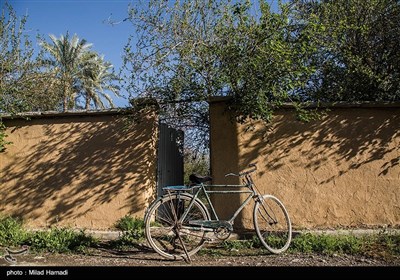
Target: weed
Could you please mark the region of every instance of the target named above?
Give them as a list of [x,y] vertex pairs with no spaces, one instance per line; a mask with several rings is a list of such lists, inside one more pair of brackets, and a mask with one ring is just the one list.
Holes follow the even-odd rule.
[[23,229],[22,225],[23,223],[21,219],[19,219],[13,218],[9,216],[7,217],[0,217],[0,246],[15,246],[23,244],[27,236],[27,232]]
[[129,215],[125,215],[125,216],[118,220],[115,225],[116,228],[123,231],[127,231],[133,229],[144,228],[144,222],[143,220]]
[[[378,234],[362,236],[357,236],[349,234],[337,235],[318,234],[304,233],[294,237],[289,248],[288,253],[315,253],[332,255],[336,253],[340,254],[359,255],[366,255],[371,256],[375,255],[386,256],[400,255],[400,234]],[[256,235],[251,237],[253,238],[244,240],[226,240],[222,242],[216,247],[202,249],[200,254],[219,255],[255,255],[268,253],[260,243]],[[274,240],[268,240],[269,243]]]
[[[359,236],[349,234],[337,235],[320,235],[308,233],[298,235],[294,237],[288,251],[290,252],[332,254],[337,253],[343,253],[353,255],[379,256],[388,257],[400,255],[400,234],[386,232],[382,232],[378,234]],[[31,249],[38,251],[43,251],[63,253],[68,252],[84,252],[90,247],[96,245],[98,241],[83,231],[78,232],[69,228],[64,228],[54,227],[46,231],[41,231],[31,232],[24,229],[22,220],[10,217],[0,216],[0,246],[4,247],[25,245],[29,245]],[[199,254],[216,256],[227,255],[256,255],[268,253],[261,244],[257,236],[253,235],[250,239],[240,240],[226,240],[222,242],[216,247],[208,247],[200,250]],[[144,221],[140,219],[127,216],[125,216],[116,223],[116,228],[123,230],[122,236],[116,240],[109,243],[111,247],[121,248],[122,247],[136,245],[144,240]],[[268,240],[269,243],[275,240]]]
[[370,235],[363,237],[363,245],[362,252],[364,255],[375,256],[381,256],[385,257],[389,256],[394,255],[400,256],[400,234],[393,234],[385,232],[374,235]]
[[222,256],[221,250],[208,248],[202,248],[202,250],[201,248],[197,254],[201,256],[205,256],[203,255],[218,257]]
[[28,245],[30,245],[33,250],[55,252],[62,253],[74,251],[77,252],[84,252],[87,247],[91,247],[97,242],[92,236],[88,235],[83,231],[77,232],[71,229],[67,228],[60,228],[54,227],[47,231],[39,231],[31,233],[31,234],[27,240]]
[[61,253],[74,251],[83,253],[86,248],[94,245],[97,241],[91,236],[86,234],[82,231],[77,232],[72,229],[55,227],[45,231],[28,231],[24,229],[22,220],[10,217],[2,217],[0,220],[0,245],[5,247],[23,245],[29,245],[32,250],[55,252]]
[[361,252],[362,240],[353,235],[316,235],[308,233],[297,236],[292,241],[290,250],[296,252],[310,253],[312,252],[317,253],[330,254],[337,253],[356,254]]
[[140,242],[144,239],[145,235],[144,230],[145,225],[144,224],[144,220],[127,215],[117,221],[115,227],[123,231],[122,236],[118,239],[112,242],[112,245],[120,248],[126,246],[134,245]]
[[248,249],[259,248],[261,244],[257,236],[252,236],[252,238],[251,239],[237,240],[226,240],[222,242],[222,245],[224,249],[229,250],[235,250]]

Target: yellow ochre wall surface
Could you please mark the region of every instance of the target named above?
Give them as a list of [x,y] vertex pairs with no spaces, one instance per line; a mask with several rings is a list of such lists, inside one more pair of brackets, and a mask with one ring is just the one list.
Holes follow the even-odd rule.
[[[213,178],[213,184],[238,184],[238,180],[224,178],[225,173],[242,171],[251,163],[256,163],[258,170],[253,177],[257,186],[262,193],[275,195],[284,203],[290,215],[294,229],[364,228],[385,226],[400,227],[400,106],[331,107],[322,119],[305,123],[297,120],[295,110],[288,108],[277,111],[271,124],[267,125],[259,121],[254,122],[253,130],[249,123],[239,124],[232,122],[225,101],[210,102],[211,134],[211,171]],[[228,200],[222,197],[214,197],[215,207],[222,218],[227,218],[244,198],[231,195]],[[235,221],[235,228],[253,229],[252,216],[252,207],[246,207]]]
[[157,166],[156,155],[158,135],[158,118],[155,112],[146,112],[137,123],[127,122],[126,118],[119,113],[91,114],[57,114],[50,116],[34,117],[30,120],[18,119],[2,119],[7,127],[7,140],[12,142],[4,153],[0,153],[0,214],[21,217],[27,226],[33,228],[49,227],[54,225],[69,226],[79,228],[102,229],[112,228],[116,221],[127,214],[143,218],[145,209],[154,198],[156,187],[156,170]]

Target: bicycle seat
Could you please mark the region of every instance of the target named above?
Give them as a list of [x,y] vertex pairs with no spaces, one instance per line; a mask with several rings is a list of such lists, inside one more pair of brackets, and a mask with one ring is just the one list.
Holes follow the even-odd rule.
[[189,177],[189,179],[192,183],[197,184],[199,184],[213,180],[212,179],[212,177],[208,176],[202,176],[194,174],[191,174]]

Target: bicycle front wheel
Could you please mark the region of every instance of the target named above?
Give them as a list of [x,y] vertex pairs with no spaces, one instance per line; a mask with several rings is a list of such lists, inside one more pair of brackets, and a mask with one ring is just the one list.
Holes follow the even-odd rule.
[[290,244],[292,233],[291,222],[287,211],[281,201],[272,195],[263,195],[256,203],[254,207],[253,217],[255,230],[261,242],[268,251],[275,254],[281,253],[287,250]]
[[[188,208],[193,196],[186,194],[175,194],[171,195],[165,195],[159,199],[149,209],[145,218],[145,232],[146,238],[150,246],[158,253],[162,256],[171,259],[181,259],[187,257],[186,253],[190,256],[195,254],[201,248],[205,241],[206,232],[200,227],[190,225],[190,221],[197,220],[209,220],[209,214],[207,208],[200,200],[196,199],[190,208]],[[184,219],[181,219],[182,215],[186,215]]]

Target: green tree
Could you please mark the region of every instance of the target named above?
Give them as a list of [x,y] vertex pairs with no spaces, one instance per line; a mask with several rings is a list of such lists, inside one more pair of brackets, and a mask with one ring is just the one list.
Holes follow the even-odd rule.
[[50,55],[45,61],[51,68],[51,73],[58,82],[59,86],[60,94],[62,97],[62,110],[65,111],[75,106],[75,98],[77,97],[78,91],[77,93],[79,70],[80,72],[79,66],[82,61],[83,55],[91,48],[91,44],[88,44],[85,39],[79,39],[75,33],[70,40],[68,31],[66,36],[62,35],[58,39],[53,35],[49,35],[51,43],[43,41],[41,43],[42,48]]
[[[111,91],[117,94],[118,87],[112,83],[116,78],[112,71],[112,65],[97,54],[89,51],[91,45],[80,39],[75,35],[70,39],[68,34],[57,38],[51,35],[52,44],[41,40],[42,48],[36,56],[34,49],[25,29],[28,17],[24,15],[20,20],[10,4],[6,4],[2,8],[0,19],[0,113],[15,114],[28,111],[65,110],[76,106],[76,98],[79,93],[84,96],[87,110],[91,101],[97,107],[104,108],[103,98],[112,106],[112,100],[105,91]],[[7,143],[5,129],[0,117],[0,152],[4,150]]]
[[[40,54],[36,57],[34,55],[34,50],[27,34],[25,28],[28,17],[24,16],[20,19],[10,5],[6,3],[1,11],[0,22],[0,114],[5,113],[13,115],[25,111],[53,109],[57,108],[58,104],[57,97],[52,89],[53,84],[50,77],[45,73],[41,73]],[[2,124],[0,115],[0,151],[3,151],[7,142],[5,139],[5,126]]]
[[40,71],[40,54],[35,58],[32,43],[25,31],[25,26],[28,18],[25,16],[19,19],[12,7],[6,4],[2,10],[0,21],[0,112],[5,112],[10,114],[14,114],[23,111],[28,111],[45,108],[54,109],[57,103],[55,97],[50,90],[52,83],[48,82],[50,77]]
[[302,89],[301,95],[307,100],[334,101],[389,101],[400,100],[400,35],[400,2],[396,0],[326,0],[322,1],[294,1],[294,17],[305,25],[316,24],[324,27],[314,34],[318,41],[318,47],[314,57],[315,73],[310,80],[307,87]]
[[[274,111],[287,102],[294,104],[298,111],[299,118],[307,121],[319,115],[306,109],[310,102],[316,103],[338,101],[391,101],[400,99],[399,91],[400,43],[399,29],[400,17],[400,2],[396,0],[320,0],[305,0],[279,1],[279,11],[272,10],[270,1],[222,0],[167,1],[151,0],[145,5],[137,5],[130,9],[129,19],[139,37],[132,37],[125,49],[125,69],[130,77],[129,91],[137,96],[148,96],[160,100],[163,120],[176,127],[184,128],[186,134],[191,134],[201,143],[208,144],[208,107],[205,101],[214,96],[231,96],[229,108],[239,122],[251,119],[261,119],[267,122],[271,121]],[[184,143],[195,143],[192,138]]]
[[[160,100],[162,113],[165,121],[174,126],[184,129],[186,135],[194,135],[187,143],[202,143],[208,146],[208,98],[216,96],[229,96],[233,97],[230,107],[240,122],[248,117],[270,121],[273,110],[286,101],[298,101],[294,89],[304,87],[314,70],[310,61],[317,44],[312,40],[315,29],[319,28],[317,24],[310,24],[302,28],[302,33],[298,33],[299,27],[293,24],[290,18],[290,5],[280,5],[282,13],[272,12],[268,1],[260,1],[257,6],[250,1],[210,0],[162,1],[150,0],[147,5],[131,7],[129,19],[135,28],[135,37],[138,33],[140,38],[132,37],[125,49],[125,68],[131,78],[128,90],[136,96],[149,96]],[[255,7],[259,12],[253,13]]]
[[[0,22],[0,53],[1,51],[0,60],[0,112],[17,112],[25,106],[27,105],[22,102],[19,102],[21,89],[25,87],[26,83],[23,79],[26,73],[31,71],[31,61],[33,54],[32,44],[28,39],[23,37],[23,33],[27,17],[23,17],[20,21],[15,12],[10,5],[6,4],[2,12]],[[24,48],[21,47],[22,44]]]
[[215,28],[225,11],[225,5],[231,1],[205,1],[201,0],[189,1],[158,1],[152,0],[145,3],[139,3],[130,8],[129,19],[134,29],[134,34],[125,48],[124,62],[127,75],[127,91],[131,93],[133,97],[150,97],[160,100],[160,111],[163,121],[177,128],[184,130],[187,140],[185,144],[192,143],[196,146],[208,143],[208,97],[221,95],[224,84],[218,72],[218,59],[211,51],[216,39]]
[[240,122],[250,119],[261,119],[267,122],[271,121],[274,111],[285,102],[291,102],[301,111],[303,105],[299,99],[296,90],[306,87],[308,81],[315,71],[313,63],[313,56],[317,49],[317,42],[313,36],[321,29],[320,25],[312,23],[305,25],[299,25],[292,17],[292,5],[279,3],[280,11],[272,11],[271,7],[267,1],[260,1],[259,6],[260,15],[256,18],[251,11],[252,5],[248,2],[236,3],[225,17],[226,23],[217,30],[219,41],[214,46],[213,52],[219,57],[219,73],[224,76],[227,95],[232,97],[230,108],[235,114],[236,120]]
[[114,107],[112,99],[106,92],[106,90],[113,92],[114,94],[118,96],[119,87],[112,82],[119,80],[117,77],[112,71],[114,66],[109,62],[105,61],[103,56],[99,56],[96,52],[87,52],[82,56],[82,60],[79,64],[80,71],[78,76],[80,81],[80,89],[85,101],[85,109],[89,110],[92,101],[95,108],[99,108],[103,109],[106,107],[103,102],[104,98],[110,107]]

